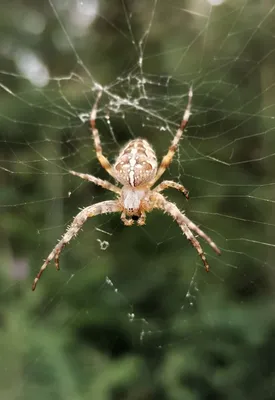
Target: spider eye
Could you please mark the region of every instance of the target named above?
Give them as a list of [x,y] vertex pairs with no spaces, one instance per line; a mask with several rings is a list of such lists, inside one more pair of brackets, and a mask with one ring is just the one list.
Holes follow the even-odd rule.
[[137,221],[139,218],[139,216],[135,215],[133,215],[132,218],[132,220]]

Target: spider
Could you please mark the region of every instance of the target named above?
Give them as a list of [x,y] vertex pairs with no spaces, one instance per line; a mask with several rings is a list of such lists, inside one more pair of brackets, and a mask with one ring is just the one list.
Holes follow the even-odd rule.
[[117,194],[116,200],[105,201],[86,207],[78,213],[64,235],[47,257],[35,278],[32,285],[32,290],[35,290],[37,283],[50,261],[54,259],[57,271],[59,268],[59,256],[65,245],[69,243],[72,238],[76,236],[81,228],[88,218],[101,214],[120,212],[123,224],[130,227],[135,222],[140,226],[146,223],[146,214],[156,208],[170,215],[178,224],[180,228],[198,253],[204,265],[206,272],[210,269],[204,251],[192,231],[204,239],[216,253],[220,255],[220,251],[214,242],[196,225],[179,210],[177,206],[166,199],[160,192],[170,187],[178,190],[188,199],[190,194],[185,187],[173,181],[165,180],[152,189],[153,185],[157,182],[171,163],[191,113],[191,105],[193,94],[192,88],[189,89],[188,103],[180,125],[165,156],[158,167],[156,155],[152,147],[145,139],[139,138],[132,140],[122,148],[113,166],[103,154],[99,133],[96,127],[96,122],[98,103],[103,91],[99,91],[94,105],[90,114],[90,125],[96,153],[99,163],[122,187],[121,188],[111,183],[88,174],[70,171],[71,174],[98,185]]

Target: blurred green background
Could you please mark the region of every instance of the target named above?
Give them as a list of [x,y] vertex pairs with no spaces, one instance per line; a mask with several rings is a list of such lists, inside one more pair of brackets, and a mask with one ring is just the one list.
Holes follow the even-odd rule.
[[[274,192],[275,4],[271,1],[227,1],[212,7],[210,0],[182,1],[21,0],[1,1],[0,69],[1,201],[1,256],[0,399],[57,400],[73,399],[120,400],[275,399],[275,345]],[[156,150],[159,158],[164,154],[176,130],[186,106],[189,87],[193,84],[194,94],[190,123],[173,163],[163,178],[182,182],[190,191],[189,203],[179,192],[168,190],[165,194],[211,237],[223,251],[220,258],[201,240],[212,270],[206,275],[201,261],[176,224],[168,216],[156,211],[148,215],[146,227],[124,227],[118,215],[99,216],[86,222],[81,233],[63,251],[60,262],[61,270],[58,274],[53,264],[49,265],[35,292],[30,291],[32,280],[47,256],[80,208],[113,197],[111,193],[70,175],[68,171],[72,169],[108,179],[107,175],[97,162],[86,117],[95,99],[97,84],[104,86],[97,122],[106,154],[113,162],[121,146],[138,135],[147,138]]]

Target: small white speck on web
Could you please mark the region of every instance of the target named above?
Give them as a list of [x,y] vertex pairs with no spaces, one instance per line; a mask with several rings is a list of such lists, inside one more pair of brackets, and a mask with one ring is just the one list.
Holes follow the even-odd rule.
[[68,197],[70,197],[72,193],[70,190],[68,193]]
[[80,114],[79,115],[79,119],[82,120],[80,121],[84,123],[87,122],[90,118],[90,114],[86,113],[82,113]]
[[97,241],[98,241],[100,245],[100,249],[102,250],[106,250],[109,246],[109,242],[104,240],[103,242],[101,239],[97,239]]
[[114,287],[113,283],[109,277],[107,275],[105,281],[105,282],[112,287]]
[[135,318],[135,314],[133,313],[128,313],[129,322],[133,322]]
[[97,231],[104,233],[110,236],[112,236],[112,233],[106,231],[99,228],[96,228]]
[[143,329],[140,334],[140,342],[144,342],[143,341],[145,335],[145,331]]

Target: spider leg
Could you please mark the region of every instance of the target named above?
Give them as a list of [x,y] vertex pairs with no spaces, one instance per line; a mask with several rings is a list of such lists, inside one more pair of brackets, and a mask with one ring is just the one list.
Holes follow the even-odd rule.
[[153,191],[158,192],[160,192],[168,188],[173,188],[182,192],[186,198],[187,199],[189,199],[189,191],[182,185],[172,181],[166,180],[162,182],[153,189]]
[[59,269],[59,257],[62,250],[70,241],[73,237],[76,237],[79,231],[88,218],[101,214],[103,214],[122,211],[122,208],[118,201],[111,200],[113,201],[107,201],[101,202],[85,208],[78,213],[62,238],[57,244],[48,256],[43,264],[40,269],[33,282],[32,287],[33,292],[36,287],[37,283],[47,266],[51,260],[55,259],[56,268]]
[[172,161],[174,155],[176,151],[184,130],[188,122],[191,112],[191,105],[193,94],[192,86],[189,90],[188,99],[188,103],[186,109],[184,113],[183,118],[175,136],[173,139],[171,144],[167,153],[163,158],[154,179],[151,183],[152,185],[160,178]]
[[155,193],[152,197],[153,205],[154,203],[154,208],[158,208],[161,209],[172,217],[176,221],[188,240],[189,240],[198,253],[203,262],[206,271],[209,272],[209,265],[206,258],[205,254],[199,242],[192,233],[191,228],[203,238],[204,238],[211,247],[220,255],[220,251],[212,240],[183,214],[181,212],[176,205],[168,201],[159,193]]
[[101,179],[85,173],[81,173],[70,170],[69,173],[70,173],[75,176],[77,176],[83,179],[93,183],[106,189],[114,192],[118,194],[119,194],[121,193],[121,189],[109,182],[105,180],[101,180]]
[[97,98],[91,112],[90,117],[90,124],[94,142],[95,149],[98,160],[103,168],[113,177],[115,178],[115,174],[113,170],[113,168],[108,160],[102,153],[102,148],[99,133],[96,127],[96,120],[98,103],[102,95],[102,91],[99,91],[97,97]]
[[200,228],[187,217],[184,215],[183,215],[186,225],[193,231],[205,240],[219,256],[221,253],[221,251],[219,249],[209,236],[204,233]]

